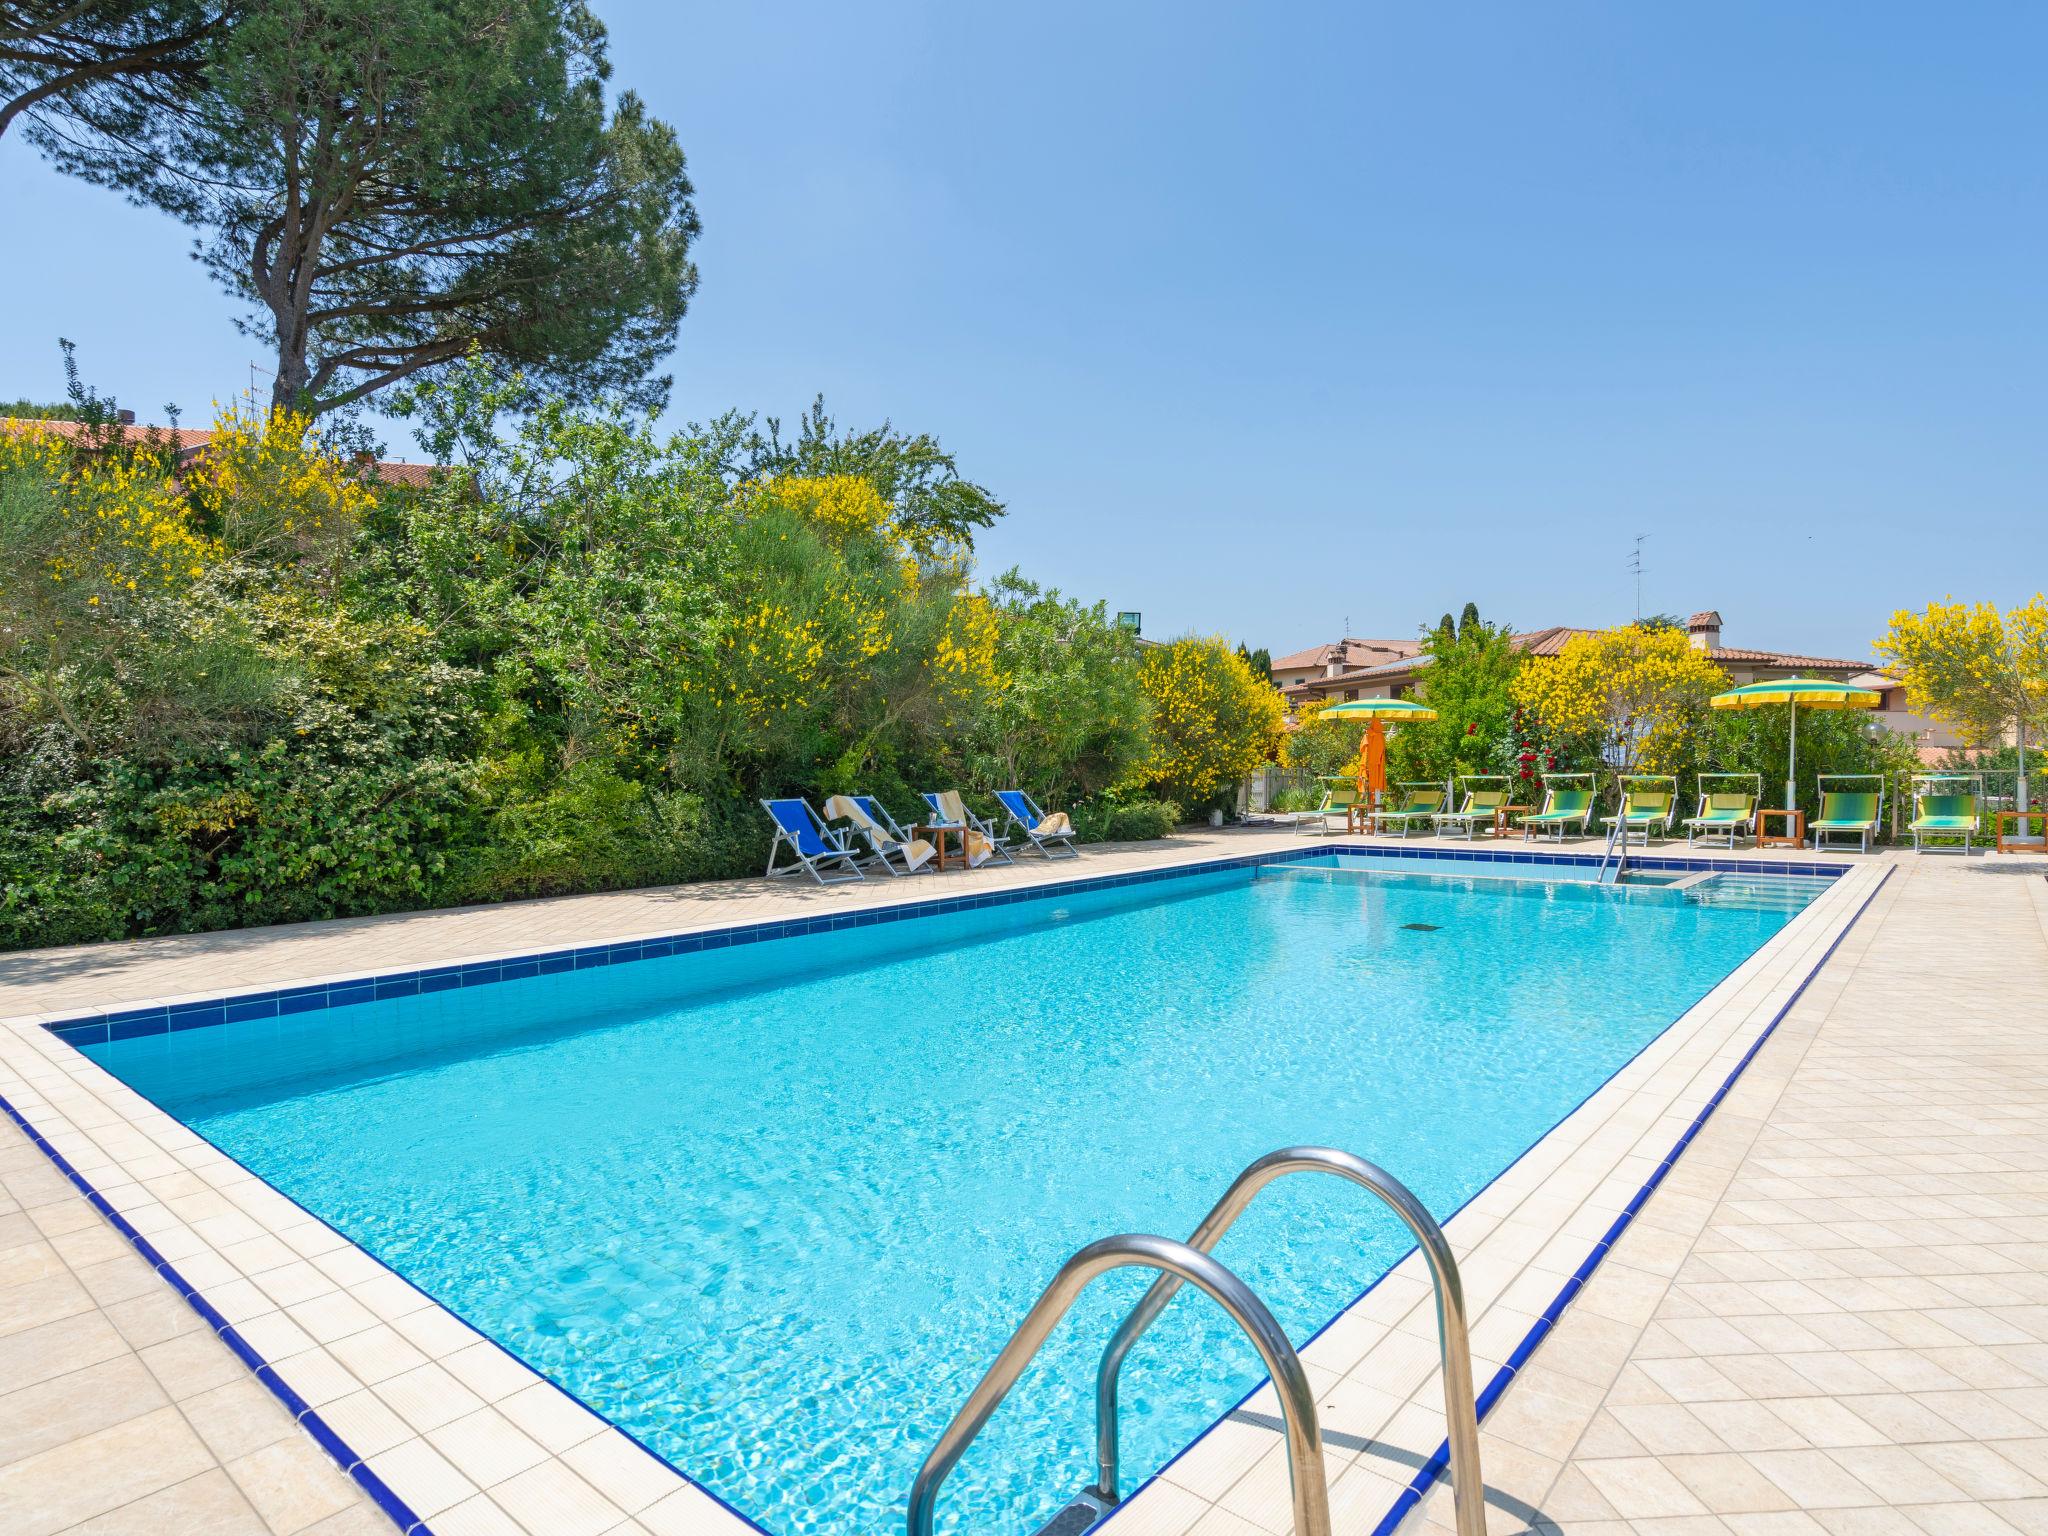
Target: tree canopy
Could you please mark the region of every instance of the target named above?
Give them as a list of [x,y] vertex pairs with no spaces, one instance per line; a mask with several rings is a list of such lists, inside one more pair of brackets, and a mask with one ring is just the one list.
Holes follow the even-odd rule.
[[[878,483],[854,472],[734,474],[744,451],[729,427],[665,435],[613,403],[576,408],[557,400],[500,418],[509,391],[478,364],[422,389],[474,468],[411,487],[364,477],[334,432],[297,413],[243,405],[216,419],[204,453],[180,462],[123,438],[83,454],[69,435],[35,429],[0,431],[0,948],[649,884],[758,871],[768,833],[760,796],[872,792],[902,820],[923,816],[921,789],[1027,787],[1090,839],[1161,837],[1180,813],[1151,792],[1165,774],[1211,800],[1263,759],[1280,704],[1220,643],[1184,642],[1189,674],[1147,669],[1148,650],[1106,610],[1005,574],[976,591],[961,560],[924,558]],[[1170,741],[1154,738],[1163,697],[1173,704]]]
[[1422,654],[1429,663],[1419,672],[1415,696],[1438,712],[1436,721],[1403,724],[1392,736],[1393,769],[1402,778],[1441,778],[1454,773],[1477,773],[1491,770],[1499,744],[1507,732],[1512,711],[1509,688],[1522,663],[1521,653],[1514,648],[1511,628],[1481,620],[1475,604],[1467,603],[1459,624],[1422,633]]
[[1953,725],[1975,746],[1996,746],[2008,730],[2014,731],[2018,750],[2020,808],[2027,808],[2025,747],[2048,731],[2048,598],[2037,593],[2031,601],[2001,614],[1994,604],[1931,603],[1925,612],[1895,611],[1887,635],[1877,643],[1879,652],[1900,669],[1911,705]]
[[2013,727],[2037,737],[2048,730],[2048,599],[2038,593],[2031,601],[2002,614],[1994,604],[1931,603],[1924,614],[1902,609],[1893,615],[1887,635],[1878,642],[1878,651],[1899,668],[1912,706],[1951,724],[1975,745],[1994,745]]
[[895,509],[895,524],[915,549],[926,556],[972,550],[976,531],[990,527],[1006,510],[987,488],[961,477],[955,460],[930,434],[903,435],[886,420],[878,427],[859,432],[844,432],[827,412],[821,395],[799,419],[794,438],[784,439],[781,419],[769,416],[757,427],[753,417],[728,418],[727,438],[734,444],[727,468],[738,478],[753,479],[792,474],[807,476],[850,474],[866,478]]
[[1636,624],[1571,637],[1557,657],[1532,659],[1513,679],[1512,701],[1538,720],[1554,739],[1587,739],[1618,772],[1674,772],[1697,757],[1712,695],[1730,686],[1726,672],[1690,643],[1682,629]]
[[225,29],[237,8],[233,0],[8,0],[0,6],[0,136],[24,116],[33,126],[30,137],[47,148],[82,139],[131,138],[144,132],[154,114],[179,108],[197,87],[209,47]]
[[252,306],[246,328],[275,344],[273,403],[318,414],[474,353],[535,391],[612,394],[648,408],[664,401],[669,380],[657,375],[697,281],[688,248],[699,227],[676,135],[627,91],[606,109],[606,32],[581,0],[266,0],[208,36],[203,86],[175,111],[141,113],[93,132],[38,139],[60,167],[163,208],[202,232],[198,256],[223,287]]
[[1152,709],[1151,753],[1142,774],[1153,790],[1190,812],[1221,806],[1240,781],[1278,756],[1284,715],[1281,699],[1267,678],[1258,677],[1221,637],[1190,636],[1144,650],[1139,662],[1139,677]]

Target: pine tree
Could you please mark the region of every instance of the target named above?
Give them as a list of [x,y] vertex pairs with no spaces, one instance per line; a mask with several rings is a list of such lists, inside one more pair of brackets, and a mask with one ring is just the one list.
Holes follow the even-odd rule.
[[627,91],[606,111],[606,32],[582,0],[267,0],[239,8],[234,28],[208,45],[203,89],[179,109],[146,115],[122,134],[38,135],[37,141],[61,168],[167,210],[202,232],[199,257],[222,286],[254,310],[246,328],[275,344],[274,402],[319,413],[472,355],[539,390],[616,394],[642,408],[662,405],[669,381],[652,373],[672,343],[697,277],[687,252],[698,225],[676,135]]

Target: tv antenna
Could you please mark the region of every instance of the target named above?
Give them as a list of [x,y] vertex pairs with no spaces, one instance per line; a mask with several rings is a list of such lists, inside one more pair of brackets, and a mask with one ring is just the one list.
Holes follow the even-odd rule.
[[1634,538],[1634,547],[1628,562],[1628,568],[1635,578],[1635,621],[1640,622],[1642,615],[1642,594],[1643,546],[1647,535],[1639,534]]

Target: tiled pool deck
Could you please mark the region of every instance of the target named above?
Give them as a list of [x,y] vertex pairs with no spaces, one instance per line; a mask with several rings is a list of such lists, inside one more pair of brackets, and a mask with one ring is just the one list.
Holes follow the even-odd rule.
[[[1929,1420],[1869,1404],[1862,1433],[1924,1436],[1824,1444],[1812,1416],[1856,1397],[1961,1396],[1925,1406],[1965,1458],[1990,1430],[1986,1396],[2036,1445],[2031,1393],[2048,1398],[2048,1280],[2039,1224],[2040,1110],[2048,1048],[2024,1037],[2048,1010],[2048,860],[1915,860],[1852,857],[1850,874],[1451,1223],[1465,1273],[1484,1388],[1774,1017],[1784,1021],[1501,1398],[1484,1431],[1492,1527],[1779,1532],[2002,1529],[1965,1516],[2048,1530],[2018,1504],[2038,1493],[2022,1448],[1993,1467],[1930,1455]],[[0,1092],[209,1309],[203,1322],[9,1119],[0,1125],[0,1527],[13,1532],[351,1532],[393,1528],[359,1483],[440,1533],[737,1532],[744,1523],[48,1034],[48,1016],[750,921],[769,921],[1303,846],[1292,834],[1237,832],[1092,852],[1087,860],[822,891],[755,881],[0,957]],[[1442,1436],[1425,1288],[1410,1261],[1305,1351],[1322,1402],[1339,1532],[1371,1532]],[[1256,1398],[1112,1518],[1109,1534],[1286,1532],[1286,1479],[1269,1403]],[[1862,1364],[1880,1385],[1829,1364],[1799,1392],[1775,1375],[1685,1374],[1721,1353],[1767,1359],[1804,1352],[1885,1355]],[[1786,1287],[1825,1277],[1817,1292],[1853,1323],[1889,1298],[1882,1345],[1813,1328]],[[1955,1347],[1983,1368],[1943,1388],[1884,1376],[1890,1356]],[[1947,1482],[1886,1486],[1875,1453],[1908,1445]],[[1729,1431],[1745,1394],[1798,1443],[1745,1442]],[[1873,891],[1871,908],[1788,1014],[1791,996]],[[352,1483],[333,1468],[309,1430],[365,1459]],[[261,1387],[221,1338],[271,1363]],[[1672,1407],[1715,1439],[1678,1444],[1681,1422]],[[1437,1494],[1407,1524],[1446,1518]],[[1828,1482],[1810,1452],[1855,1484]],[[1774,1503],[1734,1463],[1779,1490]]]

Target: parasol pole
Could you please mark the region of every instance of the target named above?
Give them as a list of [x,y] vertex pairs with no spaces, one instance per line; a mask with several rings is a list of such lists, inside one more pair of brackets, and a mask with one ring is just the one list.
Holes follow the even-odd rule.
[[1790,715],[1790,749],[1788,759],[1788,779],[1786,785],[1786,794],[1785,807],[1789,812],[1796,807],[1796,737],[1797,703],[1796,699],[1788,704]]

